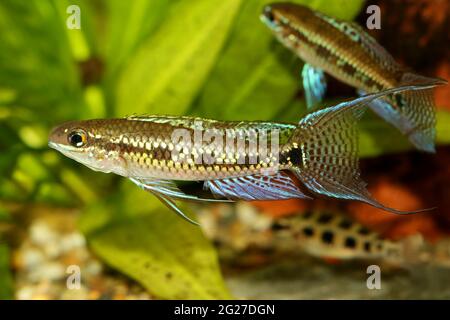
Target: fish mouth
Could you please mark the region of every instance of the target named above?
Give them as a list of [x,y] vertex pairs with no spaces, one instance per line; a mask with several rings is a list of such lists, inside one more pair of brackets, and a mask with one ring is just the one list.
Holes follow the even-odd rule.
[[49,147],[53,149],[58,150],[58,144],[54,143],[56,142],[49,141],[48,143],[48,147]]
[[55,142],[49,140],[48,145],[50,148],[62,153],[67,156],[74,153],[80,153],[83,151],[79,150],[78,150],[70,146],[62,144],[59,144]]

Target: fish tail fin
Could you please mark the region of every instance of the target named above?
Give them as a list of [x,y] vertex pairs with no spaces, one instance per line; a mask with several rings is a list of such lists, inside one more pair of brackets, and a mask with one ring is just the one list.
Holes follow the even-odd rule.
[[323,195],[336,198],[358,200],[384,210],[398,214],[408,214],[417,212],[404,212],[386,207],[375,200],[366,189],[366,183],[361,179],[360,174],[358,156],[358,146],[357,123],[367,108],[367,105],[375,99],[384,97],[386,95],[401,92],[412,88],[407,86],[387,90],[377,93],[368,95],[331,107],[317,111],[303,118],[298,127],[294,132],[288,144],[283,147],[281,155],[289,159],[292,164],[290,169],[310,191]]
[[434,153],[435,149],[436,121],[433,88],[440,85],[445,85],[447,81],[436,78],[430,78],[406,72],[401,78],[400,85],[415,86],[414,90],[409,91],[396,94],[390,97],[390,103],[392,107],[387,108],[381,103],[374,103],[372,106],[373,110],[386,120],[398,128],[401,132],[407,136],[410,141],[417,149],[428,152]]
[[401,85],[416,85],[424,88],[423,89],[404,92],[402,94],[406,108],[403,108],[406,118],[411,120],[412,125],[407,133],[410,141],[419,149],[428,152],[435,152],[435,148],[434,144],[436,132],[436,120],[434,98],[434,87],[447,84],[446,80],[435,78],[430,78],[410,73],[404,73],[401,81]]

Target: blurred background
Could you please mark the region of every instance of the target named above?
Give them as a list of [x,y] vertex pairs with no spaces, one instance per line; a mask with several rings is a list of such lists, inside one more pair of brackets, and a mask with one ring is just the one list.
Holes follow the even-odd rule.
[[[396,216],[362,204],[337,201],[290,201],[227,205],[182,205],[202,223],[202,229],[192,226],[169,211],[153,197],[122,178],[93,171],[47,148],[47,138],[51,127],[68,120],[127,116],[131,114],[158,114],[191,115],[227,120],[270,120],[296,122],[306,113],[300,77],[302,62],[275,40],[258,17],[267,0],[139,0],[129,1],[3,0],[0,4],[0,195],[0,299],[114,299],[295,298],[450,298],[449,272],[450,198],[450,92],[448,85],[436,90],[438,154],[424,154],[414,151],[404,137],[372,113],[366,113],[360,127],[360,149],[363,177],[374,197],[384,204],[404,211],[437,206],[435,211],[411,216]],[[341,261],[309,256],[296,242],[287,249],[276,241],[276,231],[266,227],[275,219],[304,213],[309,210],[336,211],[395,242],[420,233],[433,253],[419,265],[383,268],[389,276],[383,277],[383,290],[368,290],[366,285],[368,261]],[[366,25],[368,4],[377,4],[381,9],[381,29],[369,31],[398,61],[423,75],[450,79],[450,2],[446,0],[391,1],[335,0],[295,0],[330,15]],[[330,78],[326,106],[356,95],[355,90]],[[74,12],[66,10],[73,4],[80,8],[80,29],[68,29],[67,21]]]

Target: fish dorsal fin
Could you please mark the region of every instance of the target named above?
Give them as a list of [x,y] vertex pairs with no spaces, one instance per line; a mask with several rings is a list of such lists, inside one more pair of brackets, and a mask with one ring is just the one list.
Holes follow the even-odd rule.
[[281,171],[273,175],[255,175],[240,177],[205,181],[205,188],[210,190],[214,194],[228,199],[239,200],[237,199],[250,201],[255,200],[277,200],[297,198],[311,199],[301,192],[292,179],[287,173]]
[[193,195],[186,194],[186,193],[179,189],[175,182],[168,180],[153,179],[145,178],[147,179],[134,178],[130,178],[131,181],[143,189],[150,192],[154,194],[159,194],[168,197],[180,200],[193,201],[216,202],[231,202],[228,200],[203,198]]

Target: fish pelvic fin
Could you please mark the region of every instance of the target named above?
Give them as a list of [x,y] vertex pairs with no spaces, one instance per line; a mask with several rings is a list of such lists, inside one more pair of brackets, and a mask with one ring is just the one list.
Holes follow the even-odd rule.
[[291,163],[291,170],[309,190],[315,193],[336,198],[362,201],[383,210],[398,214],[408,214],[417,212],[405,212],[386,207],[374,199],[366,188],[366,183],[361,179],[358,158],[358,146],[357,123],[367,108],[369,103],[378,98],[391,94],[412,89],[408,86],[386,90],[382,92],[371,94],[331,107],[310,114],[302,120],[287,145],[283,147],[282,155],[290,155]]
[[195,221],[186,215],[183,211],[175,202],[173,198],[177,199],[190,200],[196,200],[198,199],[189,198],[180,191],[171,181],[159,180],[154,180],[150,179],[144,180],[136,178],[130,178],[131,181],[140,187],[144,190],[150,192],[155,196],[165,205],[175,213],[187,221],[194,225],[199,226],[199,223]]
[[167,196],[162,194],[154,193],[155,196],[164,204],[170,209],[178,215],[190,223],[197,226],[200,226],[200,224],[189,217],[183,212],[171,198]]

